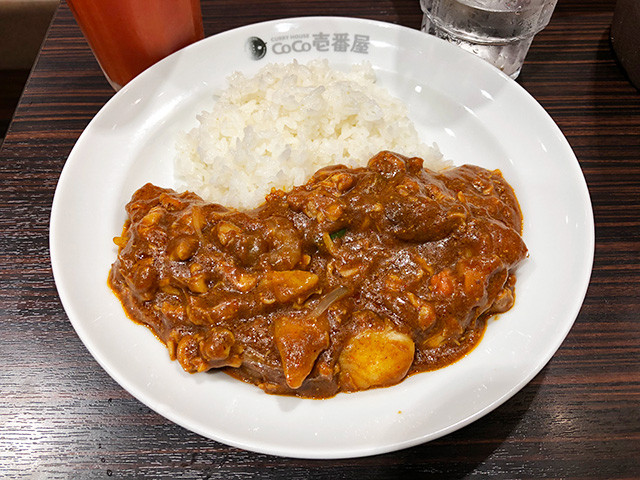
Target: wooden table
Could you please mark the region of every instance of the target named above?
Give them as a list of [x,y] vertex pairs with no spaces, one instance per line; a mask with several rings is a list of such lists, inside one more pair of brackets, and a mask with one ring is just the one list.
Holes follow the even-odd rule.
[[[50,208],[58,176],[75,141],[93,116],[113,96],[65,3],[60,6],[29,80],[0,153],[0,478],[181,478],[185,479],[278,478],[467,478],[489,476],[503,478],[640,478],[640,93],[626,80],[610,49],[609,32],[614,0],[560,0],[549,27],[536,37],[519,81],[548,111],[569,140],[583,168],[592,197],[597,231],[593,276],[583,307],[573,328],[558,352],[538,376],[504,405],[475,423],[433,442],[399,452],[359,459],[332,461],[308,461],[255,454],[218,444],[173,424],[134,399],[99,367],[76,335],[58,299],[49,264],[48,235]],[[203,0],[206,35],[255,22],[298,15],[342,15],[389,21],[414,28],[420,27],[421,15],[418,0],[345,1]]]

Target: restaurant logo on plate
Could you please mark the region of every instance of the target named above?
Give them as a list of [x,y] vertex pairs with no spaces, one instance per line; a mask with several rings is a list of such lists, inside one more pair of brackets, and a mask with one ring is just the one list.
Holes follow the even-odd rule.
[[253,36],[249,38],[246,43],[246,49],[252,59],[259,60],[263,58],[269,49],[276,55],[314,51],[321,52],[336,52],[341,53],[352,52],[362,54],[369,54],[370,40],[369,35],[345,33],[330,33],[319,32],[317,33],[305,33],[286,35],[280,35],[270,38],[268,43],[258,37]]

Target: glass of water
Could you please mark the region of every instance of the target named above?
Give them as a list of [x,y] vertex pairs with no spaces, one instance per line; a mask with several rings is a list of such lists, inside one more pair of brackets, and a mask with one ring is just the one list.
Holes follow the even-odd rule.
[[473,53],[489,62],[514,79],[518,76],[534,36],[548,24],[556,4],[558,0],[421,0],[421,6],[424,13],[422,30],[459,46],[464,49]]

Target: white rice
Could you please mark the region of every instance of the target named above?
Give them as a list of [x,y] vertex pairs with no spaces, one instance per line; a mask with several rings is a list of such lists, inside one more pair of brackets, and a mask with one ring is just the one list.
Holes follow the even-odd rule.
[[353,167],[366,165],[370,157],[382,150],[389,150],[409,156],[418,156],[424,159],[426,168],[441,169],[445,164],[437,147],[421,143],[415,128],[407,115],[407,107],[376,83],[375,73],[369,64],[355,65],[349,73],[330,68],[327,61],[316,60],[305,65],[297,63],[267,65],[251,78],[237,72],[228,78],[228,88],[218,95],[213,110],[202,112],[197,118],[200,125],[180,137],[175,165],[176,176],[185,188],[195,192],[208,201],[238,208],[252,208],[260,204],[273,188],[281,189],[303,184],[319,168],[333,164],[343,164]]

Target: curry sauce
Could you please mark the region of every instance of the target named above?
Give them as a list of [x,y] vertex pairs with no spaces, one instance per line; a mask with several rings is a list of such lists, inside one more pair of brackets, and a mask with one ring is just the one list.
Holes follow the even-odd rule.
[[381,151],[363,169],[334,166],[319,170],[306,184],[287,191],[273,190],[262,205],[252,211],[241,211],[205,202],[192,192],[179,193],[148,184],[136,191],[126,208],[128,216],[121,236],[113,240],[120,247],[108,281],[130,318],[151,328],[187,373],[221,368],[235,377],[256,384],[266,392],[327,399],[341,391],[349,392],[392,385],[415,373],[443,367],[465,355],[481,340],[488,316],[509,310],[514,303],[515,267],[526,257],[527,249],[521,237],[522,218],[517,199],[500,172],[467,165],[434,173],[422,167],[422,160]]

